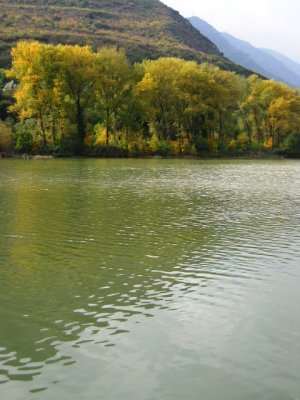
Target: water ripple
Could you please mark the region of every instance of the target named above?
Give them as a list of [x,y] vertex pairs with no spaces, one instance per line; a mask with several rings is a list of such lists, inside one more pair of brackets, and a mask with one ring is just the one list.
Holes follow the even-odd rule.
[[[60,160],[25,162],[0,160],[0,244],[0,383],[7,398],[18,398],[18,390],[22,391],[23,400],[36,393],[43,399],[67,398],[69,378],[80,398],[83,390],[92,387],[112,398],[139,398],[130,390],[132,381],[144,383],[146,398],[176,398],[171,389],[174,378],[184,387],[188,381],[186,371],[197,376],[195,393],[207,393],[207,400],[218,399],[199,377],[207,375],[207,381],[223,382],[229,391],[222,398],[232,400],[229,383],[248,398],[296,398],[300,393],[296,371],[300,370],[299,360],[300,348],[299,292],[300,274],[299,264],[300,222],[300,164],[295,161],[231,161],[161,160]],[[128,393],[111,396],[114,385],[108,386],[117,370]],[[253,387],[257,388],[257,397],[253,397]]]

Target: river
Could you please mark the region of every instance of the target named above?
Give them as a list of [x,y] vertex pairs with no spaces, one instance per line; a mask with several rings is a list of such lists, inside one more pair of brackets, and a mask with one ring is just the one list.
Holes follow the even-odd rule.
[[255,400],[295,400],[300,398],[300,162],[285,160],[257,160],[55,159],[51,160],[0,160],[0,398],[7,400],[82,400]]

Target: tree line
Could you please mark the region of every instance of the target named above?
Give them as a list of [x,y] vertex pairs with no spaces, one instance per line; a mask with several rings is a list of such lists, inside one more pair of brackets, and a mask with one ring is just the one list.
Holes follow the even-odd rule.
[[5,105],[10,102],[7,113],[0,110],[0,118],[6,119],[0,123],[0,151],[9,148],[18,152],[50,154],[84,154],[92,156],[183,155],[235,155],[264,152],[276,152],[292,156],[300,156],[300,93],[285,85],[271,80],[264,80],[254,75],[247,78],[208,64],[201,64],[176,58],[162,58],[131,65],[123,49],[104,47],[95,52],[89,47],[44,44],[35,42],[19,42],[12,52],[12,68],[0,76],[1,98]]

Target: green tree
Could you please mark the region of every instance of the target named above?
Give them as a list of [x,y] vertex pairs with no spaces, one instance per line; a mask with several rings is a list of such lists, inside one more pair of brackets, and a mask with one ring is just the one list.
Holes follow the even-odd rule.
[[106,128],[106,144],[109,144],[109,136],[111,132],[123,128],[126,120],[126,111],[129,112],[126,106],[130,106],[131,88],[131,69],[124,50],[119,50],[115,48],[104,47],[97,52],[96,57],[96,74],[97,78],[95,88],[96,107],[101,115]]
[[60,107],[69,117],[73,117],[77,128],[77,135],[79,142],[79,146],[77,150],[81,153],[81,149],[86,133],[86,121],[85,112],[93,103],[95,96],[94,90],[96,81],[96,56],[88,46],[83,47],[79,46],[60,45],[56,47],[59,66],[59,70],[56,85],[60,100]]

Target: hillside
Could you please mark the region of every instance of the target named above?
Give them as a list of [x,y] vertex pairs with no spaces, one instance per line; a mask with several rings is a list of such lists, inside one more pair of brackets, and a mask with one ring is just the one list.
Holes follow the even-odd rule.
[[166,6],[157,0],[19,0],[0,0],[0,66],[8,66],[10,50],[18,40],[35,39],[47,43],[82,44],[88,44],[95,48],[105,45],[116,45],[125,49],[130,59],[134,61],[139,61],[146,57],[152,59],[162,56],[174,56],[201,62],[211,62],[223,68],[247,74],[244,69],[223,58],[216,46],[208,39],[202,35],[185,19],[176,11]]
[[229,42],[222,33],[218,31],[211,25],[198,17],[190,17],[189,20],[193,26],[214,43],[215,43],[219,50],[223,53],[225,57],[238,64],[242,65],[247,68],[251,70],[264,76],[268,76],[268,73],[246,53],[241,51],[236,47]]
[[300,76],[300,65],[299,63],[280,53],[271,49],[263,48],[261,50],[269,54],[273,57],[277,59],[284,64],[288,68],[296,74]]
[[[295,63],[284,56],[271,50],[259,49],[247,42],[236,38],[231,35],[217,31],[214,27],[198,17],[191,17],[189,20],[194,27],[216,44],[219,50],[223,53],[225,57],[238,64],[268,78],[283,82],[294,88],[300,88],[300,68],[299,64]],[[297,71],[297,64],[299,69]]]
[[245,41],[238,39],[227,33],[223,33],[226,39],[233,45],[241,51],[247,54],[267,72],[267,77],[273,79],[283,82],[294,88],[300,88],[300,75],[296,74],[277,58],[260,49],[253,46],[249,43]]

